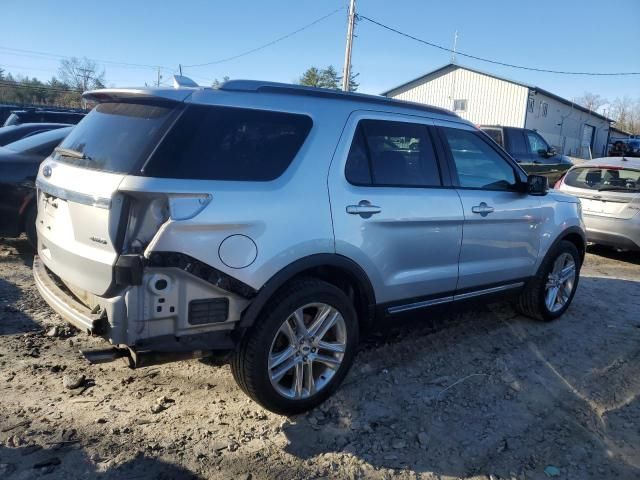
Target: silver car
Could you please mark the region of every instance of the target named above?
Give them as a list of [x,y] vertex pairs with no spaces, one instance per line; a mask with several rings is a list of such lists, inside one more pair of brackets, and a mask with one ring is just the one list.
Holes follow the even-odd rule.
[[556,186],[560,190],[578,196],[581,200],[588,241],[627,250],[640,250],[640,158],[618,157],[609,157],[590,160],[572,168]]
[[378,97],[258,81],[229,81],[219,89],[202,88],[181,77],[173,89],[111,89],[87,92],[85,98],[98,104],[39,170],[38,255],[34,263],[35,280],[43,297],[62,316],[81,329],[104,336],[112,345],[109,350],[86,352],[87,357],[97,362],[125,354],[132,367],[219,350],[231,351],[232,371],[242,390],[272,412],[293,413],[308,410],[328,397],[340,384],[353,361],[359,339],[377,320],[434,306],[448,306],[471,299],[513,295],[521,312],[541,320],[552,320],[565,313],[575,293],[585,249],[585,234],[577,198],[548,189],[545,177],[527,176],[509,155],[468,122],[445,110]]

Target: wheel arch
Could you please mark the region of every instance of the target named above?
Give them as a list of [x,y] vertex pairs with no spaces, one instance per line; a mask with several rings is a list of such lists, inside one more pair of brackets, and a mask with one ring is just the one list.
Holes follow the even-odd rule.
[[586,253],[586,237],[584,231],[579,227],[570,227],[563,231],[552,245],[550,249],[555,247],[560,241],[568,241],[575,245],[580,255],[581,264],[583,264]]
[[240,328],[248,328],[254,324],[260,313],[270,300],[282,287],[293,279],[307,276],[321,279],[338,287],[353,301],[358,317],[361,329],[369,327],[374,320],[376,303],[374,290],[370,281],[364,270],[353,260],[338,254],[315,254],[298,260],[286,266],[265,283],[251,303],[244,311],[240,323]]
[[549,246],[544,253],[544,255],[540,257],[536,272],[543,268],[544,261],[556,248],[561,241],[568,241],[573,244],[577,248],[580,255],[580,263],[583,264],[586,253],[586,235],[582,228],[578,226],[571,226],[562,231]]

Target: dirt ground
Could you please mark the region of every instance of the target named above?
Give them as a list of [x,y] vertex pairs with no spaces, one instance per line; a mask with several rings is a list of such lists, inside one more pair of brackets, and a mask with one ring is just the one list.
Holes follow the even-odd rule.
[[331,400],[309,414],[288,418],[269,413],[247,399],[235,385],[228,366],[196,359],[132,371],[119,362],[90,367],[78,352],[80,348],[104,346],[102,341],[71,330],[39,297],[31,279],[29,251],[24,240],[0,240],[0,479],[46,478],[51,479],[94,478],[106,479],[181,478],[241,479],[371,478],[430,479],[434,478],[601,479],[640,479],[640,257],[598,249],[589,251],[574,304],[561,320],[547,324],[534,322],[515,313],[508,304],[497,304],[460,313],[444,312],[397,320],[366,340],[344,385]]

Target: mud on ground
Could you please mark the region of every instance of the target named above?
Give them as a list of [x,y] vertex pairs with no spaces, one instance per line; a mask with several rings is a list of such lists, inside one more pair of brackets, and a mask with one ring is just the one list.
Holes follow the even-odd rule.
[[77,353],[81,348],[105,346],[102,341],[79,333],[65,324],[39,297],[31,279],[30,254],[24,240],[0,240],[0,479],[51,479],[96,478],[104,479],[183,478],[241,479],[371,478],[375,479],[490,478],[544,479],[550,476],[575,479],[640,478],[640,265],[637,257],[601,249],[589,251],[574,304],[562,319],[545,325],[520,316],[507,304],[497,304],[460,313],[439,312],[402,319],[366,340],[344,385],[331,400],[308,414],[287,418],[269,413],[247,399],[237,388],[227,366],[199,359],[131,371],[120,363],[91,366]]

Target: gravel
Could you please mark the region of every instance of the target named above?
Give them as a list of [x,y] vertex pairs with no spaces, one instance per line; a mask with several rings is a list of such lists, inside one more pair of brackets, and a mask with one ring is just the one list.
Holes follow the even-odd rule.
[[104,347],[104,342],[71,329],[40,299],[31,279],[29,251],[25,240],[0,239],[0,477],[11,480],[44,476],[48,479],[97,478],[106,479],[153,478],[269,479],[274,478],[471,479],[640,478],[640,261],[637,256],[598,249],[589,250],[574,304],[563,318],[553,323],[538,323],[518,315],[509,304],[501,303],[462,312],[437,311],[400,319],[370,335],[363,344],[350,374],[336,394],[313,412],[289,418],[267,412],[246,398],[234,383],[227,365],[195,360],[131,370],[119,362],[91,366],[79,355],[79,349]]

